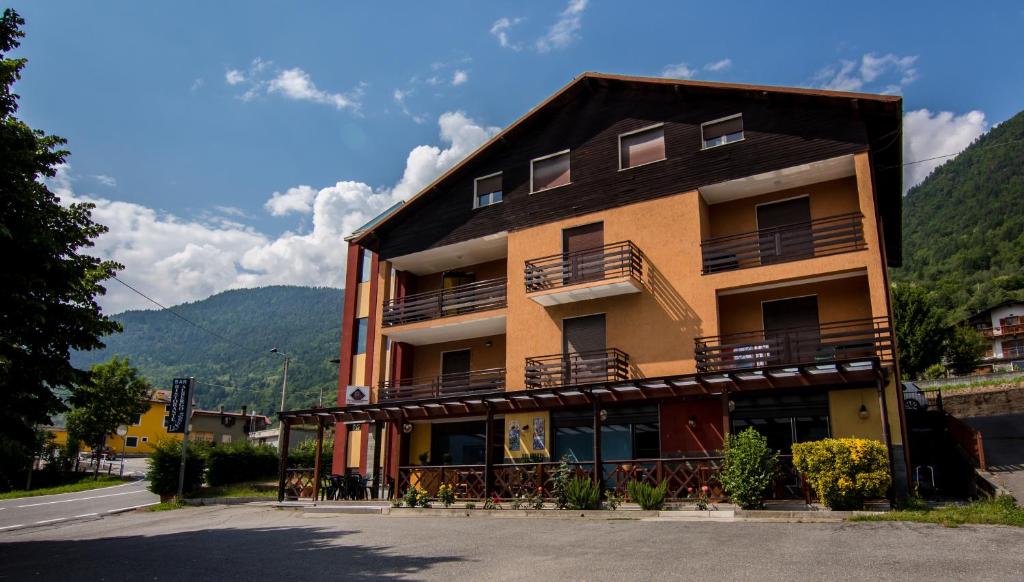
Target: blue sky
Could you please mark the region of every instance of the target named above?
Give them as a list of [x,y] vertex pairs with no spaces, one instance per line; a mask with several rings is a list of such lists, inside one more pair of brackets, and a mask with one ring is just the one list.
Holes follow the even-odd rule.
[[[905,96],[907,160],[959,151],[980,133],[1021,110],[1024,91],[1024,7],[1018,2],[859,2],[823,10],[823,2],[614,2],[607,0],[520,3],[448,2],[365,3],[173,2],[13,2],[27,22],[25,42],[15,54],[31,59],[17,90],[22,97],[20,116],[36,127],[68,138],[72,156],[53,186],[65,199],[91,199],[99,205],[95,216],[111,228],[96,250],[127,264],[122,277],[170,303],[196,299],[227,288],[277,283],[340,285],[344,259],[342,236],[380,209],[407,196],[576,75],[587,70],[644,75],[900,93]],[[103,305],[112,312],[145,304],[114,284]],[[926,163],[908,170],[908,184],[918,181],[934,166]]]

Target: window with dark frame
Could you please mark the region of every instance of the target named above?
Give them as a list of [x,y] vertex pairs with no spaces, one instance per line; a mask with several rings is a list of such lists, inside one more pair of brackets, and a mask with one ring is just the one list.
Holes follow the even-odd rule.
[[727,117],[703,123],[701,126],[702,131],[703,149],[711,148],[743,140],[744,136],[742,113]]
[[134,436],[129,436],[125,438],[125,448],[136,448],[138,445],[138,437]]
[[360,318],[356,320],[356,342],[354,354],[358,355],[366,352],[368,328],[368,318]]
[[499,172],[494,174],[482,177],[476,179],[474,184],[475,192],[474,208],[479,208],[502,202],[503,197],[502,184],[502,173]]
[[360,256],[360,268],[359,283],[369,282],[371,276],[372,258],[372,253],[367,249],[363,249]]
[[657,126],[619,135],[620,169],[626,169],[664,160],[666,156],[664,133],[664,125]]
[[537,192],[569,184],[571,180],[570,158],[569,151],[566,151],[532,160],[531,165],[531,193]]

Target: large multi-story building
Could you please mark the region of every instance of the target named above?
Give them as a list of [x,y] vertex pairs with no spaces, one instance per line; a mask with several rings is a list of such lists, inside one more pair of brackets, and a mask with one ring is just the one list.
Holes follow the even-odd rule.
[[[564,456],[612,489],[631,479],[668,480],[671,497],[685,497],[689,487],[707,484],[716,490],[723,436],[754,426],[786,458],[793,443],[830,436],[870,437],[885,442],[898,483],[906,478],[905,430],[890,320],[887,267],[899,265],[901,233],[901,98],[896,96],[591,74],[576,78],[411,198],[350,236],[337,408],[285,412],[285,422],[336,424],[334,472],[346,467],[403,490],[412,483],[430,490],[451,481],[465,497],[515,496],[525,488],[548,483],[553,466]],[[802,496],[799,478],[783,475],[775,488],[778,496]]]
[[1024,369],[1024,302],[1009,300],[995,305],[968,318],[967,323],[975,328],[983,337],[988,345],[979,371],[1007,371]]

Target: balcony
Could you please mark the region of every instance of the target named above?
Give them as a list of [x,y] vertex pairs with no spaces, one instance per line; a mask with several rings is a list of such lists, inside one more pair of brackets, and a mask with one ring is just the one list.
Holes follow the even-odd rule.
[[425,398],[456,395],[477,392],[487,392],[504,390],[506,373],[504,368],[495,368],[468,372],[448,374],[437,376],[386,381],[381,383],[379,396],[381,401],[390,400]]
[[506,319],[504,309],[507,303],[507,280],[503,277],[410,295],[401,298],[386,300],[383,305],[382,323],[385,334],[393,340],[418,345],[467,339],[505,333]]
[[776,366],[830,364],[841,361],[877,358],[883,362],[892,362],[892,331],[887,317],[877,318],[824,323],[819,326],[776,330],[761,330],[695,339],[695,355],[698,373],[713,373],[750,371]]
[[985,327],[977,328],[980,334],[987,339],[1015,336],[1024,334],[1024,324],[1015,324],[1011,325],[1005,325],[994,327]]
[[865,249],[861,212],[852,212],[779,227],[708,239],[702,243],[703,268],[702,275],[831,255]]
[[613,348],[600,350],[526,358],[525,378],[526,388],[531,389],[578,385],[600,382],[628,381],[630,364],[628,355],[620,350]]
[[632,241],[625,241],[570,253],[563,253],[525,261],[525,282],[527,295],[540,305],[549,306],[638,292],[642,291],[643,255]]

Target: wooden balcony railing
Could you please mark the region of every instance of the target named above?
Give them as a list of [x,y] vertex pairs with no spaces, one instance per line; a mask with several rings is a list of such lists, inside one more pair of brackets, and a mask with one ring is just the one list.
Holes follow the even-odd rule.
[[702,243],[703,268],[702,273],[707,274],[830,255],[865,249],[861,212],[854,212],[773,228],[768,228],[746,233],[709,239]]
[[383,307],[383,326],[391,326],[441,318],[506,307],[507,283],[506,278],[496,278],[453,287],[409,295],[401,298],[385,300]]
[[499,391],[504,389],[505,385],[506,372],[504,368],[495,368],[461,373],[456,373],[430,377],[413,378],[387,381],[381,383],[380,400],[389,400],[413,398],[425,398],[484,391]]
[[1024,324],[1016,324],[1012,325],[1005,325],[994,327],[988,327],[978,328],[979,333],[984,337],[990,339],[996,337],[1004,337],[1024,334]]
[[625,380],[629,378],[629,356],[620,350],[613,348],[609,349],[534,357],[526,359],[525,377],[526,387],[531,389]]
[[632,241],[623,241],[580,251],[558,254],[525,261],[525,282],[527,293],[626,276],[641,279],[643,267],[643,256]]
[[884,364],[893,361],[892,332],[888,317],[824,323],[818,326],[766,331],[761,330],[695,339],[695,355],[698,373],[710,373],[752,370],[781,365],[808,365],[829,363],[843,360],[878,357]]

